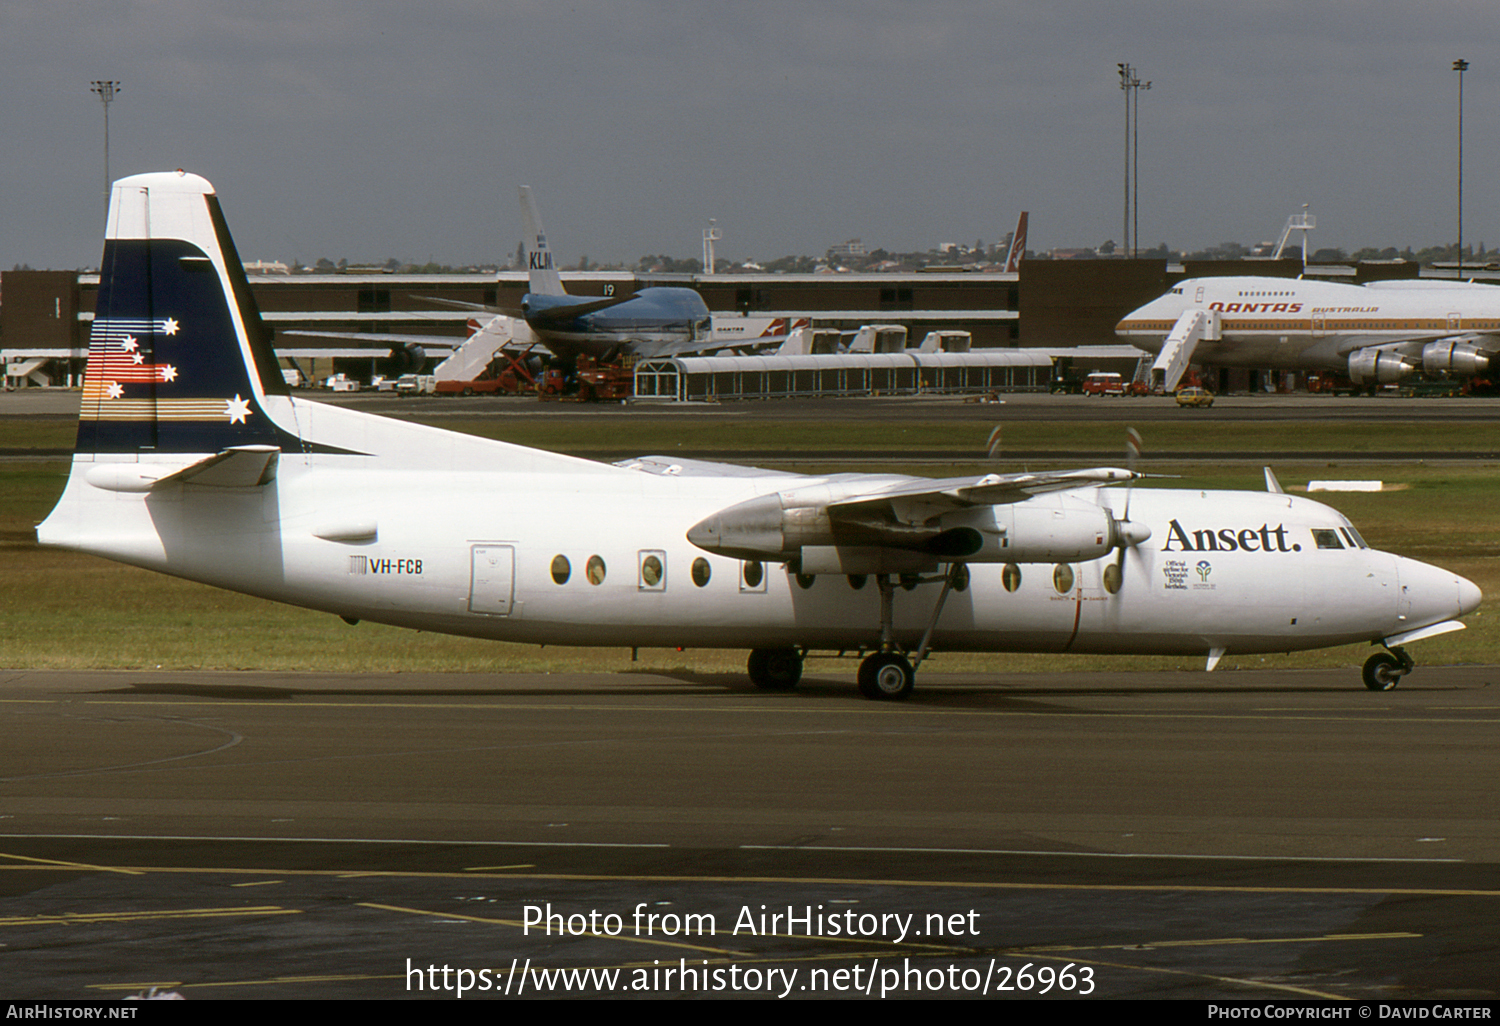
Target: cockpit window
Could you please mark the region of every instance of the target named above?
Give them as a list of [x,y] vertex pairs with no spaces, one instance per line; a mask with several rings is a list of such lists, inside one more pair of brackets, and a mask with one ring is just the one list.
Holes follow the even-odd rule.
[[1369,545],[1352,525],[1340,528],[1352,547],[1363,549],[1368,549]]
[[1339,539],[1338,532],[1331,529],[1312,529],[1312,534],[1318,549],[1343,549],[1344,545]]

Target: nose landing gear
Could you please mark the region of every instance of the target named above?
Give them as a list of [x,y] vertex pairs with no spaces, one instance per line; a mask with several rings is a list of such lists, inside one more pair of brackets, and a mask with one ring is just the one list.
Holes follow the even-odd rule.
[[1365,663],[1362,670],[1362,677],[1365,687],[1372,691],[1387,691],[1396,687],[1402,676],[1414,669],[1415,663],[1402,647],[1391,647],[1390,652],[1381,652],[1371,656]]

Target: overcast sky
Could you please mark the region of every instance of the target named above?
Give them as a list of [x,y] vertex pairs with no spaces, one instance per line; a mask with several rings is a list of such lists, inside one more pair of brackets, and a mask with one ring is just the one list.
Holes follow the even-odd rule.
[[97,264],[103,221],[103,112],[89,81],[114,78],[124,84],[110,111],[111,176],[183,167],[214,182],[244,259],[508,261],[521,235],[515,187],[534,185],[552,245],[562,261],[631,262],[648,253],[696,257],[708,218],[718,219],[720,258],[769,260],[787,254],[817,254],[852,236],[896,252],[1003,238],[1022,209],[1031,211],[1031,248],[1095,246],[1122,234],[1125,109],[1115,63],[1129,61],[1152,86],[1139,97],[1139,242],[1185,248],[1271,239],[1304,202],[1318,219],[1314,247],[1451,243],[1456,233],[1458,79],[1451,62],[1465,57],[1464,240],[1500,244],[1495,186],[1500,17],[1492,0],[1410,2],[1007,0],[270,0],[3,0],[0,20],[0,266],[71,268]]

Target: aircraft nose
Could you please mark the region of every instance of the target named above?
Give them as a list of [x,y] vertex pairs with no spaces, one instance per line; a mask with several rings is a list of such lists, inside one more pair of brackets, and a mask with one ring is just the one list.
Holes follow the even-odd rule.
[[1416,624],[1460,617],[1477,610],[1482,600],[1482,592],[1472,581],[1439,567],[1411,560],[1403,560],[1399,573],[1405,598],[1410,604],[1409,619]]
[[1462,577],[1458,577],[1459,600],[1460,616],[1465,615],[1476,610],[1481,604],[1483,596],[1480,588],[1471,581]]

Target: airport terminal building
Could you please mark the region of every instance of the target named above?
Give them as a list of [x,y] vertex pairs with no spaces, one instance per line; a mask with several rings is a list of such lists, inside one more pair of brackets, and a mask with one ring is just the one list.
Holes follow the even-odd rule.
[[[1293,277],[1305,272],[1300,260],[1170,262],[1138,259],[1028,260],[1015,272],[965,272],[957,270],[905,273],[650,275],[606,271],[563,273],[569,293],[595,297],[655,285],[685,285],[698,290],[713,313],[810,318],[816,327],[849,330],[873,323],[904,325],[913,344],[931,330],[969,331],[974,350],[1057,348],[1119,344],[1113,327],[1125,313],[1156,297],[1183,278],[1247,273]],[[525,271],[504,271],[497,274],[250,274],[252,292],[279,350],[359,349],[359,342],[286,335],[290,332],[397,333],[464,338],[482,306],[516,311],[528,287]],[[9,271],[0,276],[0,351],[12,381],[66,385],[82,379],[98,287],[97,272]],[[390,347],[372,341],[370,359],[303,357],[303,373],[320,378],[337,370],[368,379]],[[1318,266],[1307,272],[1354,282],[1393,277],[1418,277],[1415,263]],[[1245,377],[1227,387],[1250,387]]]

